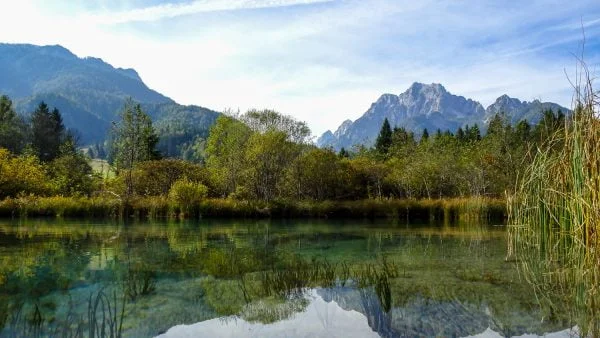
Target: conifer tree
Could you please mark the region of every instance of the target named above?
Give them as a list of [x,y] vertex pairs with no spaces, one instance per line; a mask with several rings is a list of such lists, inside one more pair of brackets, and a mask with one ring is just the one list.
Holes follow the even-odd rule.
[[375,144],[375,148],[379,153],[383,154],[387,154],[392,143],[392,130],[390,126],[389,122],[387,118],[385,118]]
[[33,113],[31,119],[32,146],[40,160],[47,162],[52,160],[60,155],[60,148],[65,139],[66,135],[65,129],[60,112],[55,108],[51,111],[46,103],[41,102],[37,108]]

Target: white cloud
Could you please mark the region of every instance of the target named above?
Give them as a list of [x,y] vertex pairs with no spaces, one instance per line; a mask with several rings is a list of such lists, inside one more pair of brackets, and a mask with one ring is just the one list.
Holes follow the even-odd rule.
[[[560,6],[560,0],[508,1],[480,1],[467,4],[434,0],[421,1],[377,0],[364,1],[288,0],[206,0],[125,10],[106,8],[95,10],[76,8],[67,12],[56,7],[57,2],[42,1],[34,2],[20,1],[11,3],[11,14],[0,20],[0,41],[63,45],[79,55],[100,57],[117,67],[134,67],[149,86],[185,104],[196,104],[219,110],[226,108],[273,108],[308,122],[315,134],[335,128],[346,118],[357,119],[381,93],[401,93],[414,81],[443,83],[451,92],[478,100],[485,105],[504,93],[527,100],[539,98],[569,106],[571,89],[563,70],[574,66],[573,53],[578,53],[581,30],[555,27],[571,27],[583,20],[589,42],[597,41],[600,7],[595,0],[583,0],[572,6]],[[592,62],[598,62],[599,48],[591,46],[586,53]]]
[[118,24],[134,22],[154,21],[173,18],[180,16],[209,12],[222,11],[228,11],[248,9],[261,9],[313,4],[329,2],[334,0],[198,0],[186,3],[167,3],[155,6],[114,12],[109,11],[85,16],[84,20],[90,20],[98,24]]

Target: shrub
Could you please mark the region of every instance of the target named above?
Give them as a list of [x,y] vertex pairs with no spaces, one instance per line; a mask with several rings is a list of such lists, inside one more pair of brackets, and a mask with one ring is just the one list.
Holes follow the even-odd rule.
[[169,197],[180,209],[185,214],[197,212],[200,202],[205,199],[208,193],[208,188],[201,183],[193,182],[186,178],[183,178],[175,182],[172,186],[169,193]]

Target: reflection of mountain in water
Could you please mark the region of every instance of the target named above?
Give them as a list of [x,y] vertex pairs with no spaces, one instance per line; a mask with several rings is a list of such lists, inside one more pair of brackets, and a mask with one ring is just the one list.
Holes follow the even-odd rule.
[[373,289],[369,288],[360,290],[352,289],[330,288],[332,289],[320,289],[317,293],[327,301],[334,301],[346,310],[353,310],[363,313],[367,318],[369,326],[382,337],[431,336],[463,336],[484,331],[487,327],[495,327],[493,320],[486,309],[473,306],[456,301],[442,302],[429,300],[419,297],[408,303],[403,307],[393,308],[388,314],[384,311]]
[[[248,321],[235,316],[217,318],[190,325],[179,325],[171,328],[160,337],[194,337],[198,336],[215,337],[376,337],[413,337],[420,336],[471,337],[499,337],[512,335],[499,328],[485,306],[480,307],[455,301],[444,302],[428,300],[422,297],[414,299],[403,307],[395,308],[386,313],[383,309],[373,288],[359,289],[338,287],[334,288],[308,290],[306,297],[310,302],[304,310],[291,316],[287,319],[272,323],[264,324]],[[556,338],[570,337],[577,329],[555,332],[545,336]],[[536,335],[524,334],[520,337],[539,337]]]
[[[365,315],[369,326],[382,337],[404,337],[427,336],[462,337],[472,335],[479,337],[495,337],[510,336],[516,334],[523,334],[523,332],[515,333],[513,328],[505,327],[494,319],[489,308],[483,304],[479,306],[454,300],[450,301],[439,301],[416,297],[401,307],[392,308],[390,312],[385,312],[376,294],[372,288],[363,289],[343,288],[329,288],[327,289],[318,289],[316,293],[328,302],[334,302],[347,311],[356,311]],[[552,337],[571,337],[570,329],[558,332],[552,333]],[[539,337],[534,334],[524,336],[531,337]]]
[[190,325],[178,325],[168,330],[162,337],[284,337],[375,337],[379,336],[370,328],[363,314],[353,310],[345,310],[336,303],[324,300],[316,290],[310,290],[306,296],[310,302],[303,312],[296,313],[288,319],[268,324],[263,324],[255,322],[249,322],[238,317],[227,317],[213,319]]

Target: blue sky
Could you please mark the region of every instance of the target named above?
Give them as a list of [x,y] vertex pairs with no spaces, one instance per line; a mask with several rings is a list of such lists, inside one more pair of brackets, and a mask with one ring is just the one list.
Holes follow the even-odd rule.
[[540,99],[570,106],[572,89],[565,73],[572,75],[576,65],[575,55],[580,55],[584,28],[586,40],[584,56],[593,74],[600,63],[600,1],[574,1],[542,0],[520,1],[284,0],[154,0],[148,1],[86,0],[20,1],[10,2],[10,14],[0,21],[0,42],[22,42],[38,44],[61,44],[80,56],[100,57],[115,66],[135,68],[150,87],[184,104],[197,104],[217,110],[229,109],[272,108],[308,122],[315,135],[336,127],[345,119],[356,119],[383,93],[401,93],[413,82],[442,83],[450,92],[478,100],[486,106],[503,93],[526,100]]

